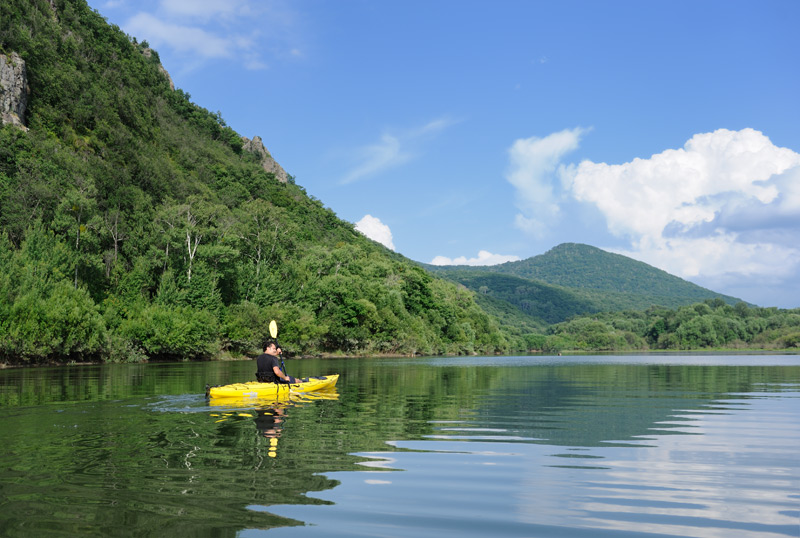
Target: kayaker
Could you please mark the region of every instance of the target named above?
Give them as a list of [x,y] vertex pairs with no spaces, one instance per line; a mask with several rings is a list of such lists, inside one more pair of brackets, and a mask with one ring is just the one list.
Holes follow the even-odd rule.
[[297,383],[296,379],[283,373],[280,368],[280,363],[277,356],[277,347],[274,340],[268,340],[264,352],[257,359],[257,368],[256,377],[259,382],[286,383]]

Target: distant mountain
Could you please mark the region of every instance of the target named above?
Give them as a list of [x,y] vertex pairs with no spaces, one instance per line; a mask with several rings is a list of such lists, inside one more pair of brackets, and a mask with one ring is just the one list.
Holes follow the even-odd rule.
[[714,292],[644,263],[622,255],[610,253],[589,245],[574,243],[565,243],[555,247],[543,254],[520,261],[487,267],[490,271],[519,276],[561,286],[577,288],[588,288],[608,291],[638,293],[658,296],[689,299],[693,301],[701,301],[707,298],[721,298],[732,305],[739,299]]
[[481,296],[492,298],[495,308],[482,304],[488,311],[497,310],[499,301],[534,323],[556,323],[575,315],[602,311],[643,310],[655,305],[673,308],[706,300],[719,298],[729,304],[738,303],[739,299],[714,292],[696,285],[642,262],[621,255],[609,253],[593,246],[566,242],[543,254],[523,260],[494,266],[448,266],[444,267],[426,266],[431,271],[463,285]]

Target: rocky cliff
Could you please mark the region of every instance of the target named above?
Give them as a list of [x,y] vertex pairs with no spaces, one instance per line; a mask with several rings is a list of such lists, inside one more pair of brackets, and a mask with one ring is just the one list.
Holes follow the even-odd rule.
[[261,164],[265,171],[273,173],[280,182],[287,183],[288,176],[284,169],[274,160],[258,135],[251,140],[246,137],[242,137],[243,143],[243,149],[256,154],[260,158]]
[[30,89],[28,84],[25,61],[16,53],[7,54],[0,54],[0,121],[4,124],[13,124],[25,129],[25,113]]

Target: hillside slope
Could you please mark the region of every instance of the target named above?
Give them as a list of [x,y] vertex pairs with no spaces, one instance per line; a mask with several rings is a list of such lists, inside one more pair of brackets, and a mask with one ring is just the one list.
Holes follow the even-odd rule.
[[503,351],[510,345],[495,320],[480,309],[470,292],[428,274],[412,262],[365,238],[274,166],[265,165],[267,154],[227,126],[219,113],[212,113],[192,102],[188,94],[172,87],[155,51],[106,22],[82,0],[11,0],[0,3],[0,53],[28,77],[16,85],[27,88],[27,106],[15,113],[20,122],[0,127],[0,359],[14,363],[100,358],[113,361],[217,356],[221,351],[257,352],[271,318],[278,320],[283,347],[301,353],[459,353]]
[[587,245],[569,243],[559,245],[544,254],[520,261],[485,267],[444,267],[426,266],[430,271],[459,283],[480,295],[485,295],[506,304],[505,310],[512,309],[532,323],[558,323],[576,315],[606,311],[643,310],[655,305],[673,308],[713,299],[721,299],[729,304],[737,304],[738,299],[713,292],[641,262]]
[[709,298],[720,298],[732,304],[740,300],[717,293],[699,286],[644,263],[622,255],[610,253],[592,246],[574,243],[565,243],[555,247],[543,254],[519,261],[505,263],[487,269],[493,272],[509,274],[565,287],[632,293],[666,298],[676,298],[699,301]]

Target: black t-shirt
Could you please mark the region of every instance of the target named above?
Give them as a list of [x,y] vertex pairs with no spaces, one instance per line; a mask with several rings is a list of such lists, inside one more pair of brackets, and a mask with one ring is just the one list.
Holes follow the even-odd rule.
[[279,380],[274,372],[273,367],[279,367],[279,362],[277,357],[264,352],[257,359],[257,368],[256,377],[259,382],[278,382]]

